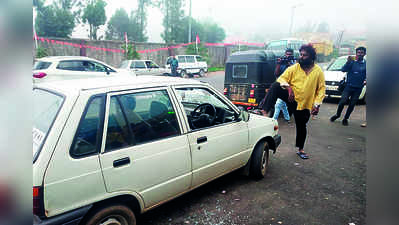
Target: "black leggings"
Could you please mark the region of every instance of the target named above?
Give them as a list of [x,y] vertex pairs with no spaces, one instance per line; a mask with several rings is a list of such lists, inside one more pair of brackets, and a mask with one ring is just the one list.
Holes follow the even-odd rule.
[[289,112],[294,114],[296,126],[296,145],[299,149],[303,149],[305,142],[307,134],[307,123],[310,117],[310,110],[308,109],[301,110],[297,110],[297,101],[291,102],[288,101],[288,91],[282,88],[278,82],[274,82],[268,92],[266,96],[265,102],[262,109],[268,112],[275,106],[278,97],[279,98],[286,102]]

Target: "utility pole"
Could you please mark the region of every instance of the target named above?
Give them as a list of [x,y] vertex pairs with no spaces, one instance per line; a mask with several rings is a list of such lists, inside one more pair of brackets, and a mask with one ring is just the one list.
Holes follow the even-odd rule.
[[191,17],[192,1],[193,0],[190,0],[189,5],[189,13],[188,24],[189,22],[188,26],[189,24],[188,28],[189,26],[188,33],[188,42],[186,43],[190,43],[191,41],[191,19],[192,21]]
[[303,5],[302,3],[294,5],[291,7],[291,21],[289,31],[289,36],[290,38],[292,34],[292,30],[293,24],[294,14],[295,8],[296,8]]

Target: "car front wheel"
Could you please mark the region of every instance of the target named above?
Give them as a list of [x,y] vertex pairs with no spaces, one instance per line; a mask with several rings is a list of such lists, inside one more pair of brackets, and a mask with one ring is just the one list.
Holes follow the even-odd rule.
[[264,141],[260,143],[258,143],[253,152],[251,157],[250,174],[253,178],[258,179],[262,179],[265,175],[266,174],[269,163],[269,150],[268,143]]
[[188,77],[186,72],[187,71],[183,70],[180,72],[180,76],[183,78],[187,78]]
[[205,73],[205,72],[202,68],[199,72],[200,77],[204,77]]
[[83,224],[87,225],[136,225],[136,219],[134,214],[132,210],[126,206],[124,205],[112,205],[106,207],[100,208],[93,213],[92,212],[92,216],[88,219],[86,223]]

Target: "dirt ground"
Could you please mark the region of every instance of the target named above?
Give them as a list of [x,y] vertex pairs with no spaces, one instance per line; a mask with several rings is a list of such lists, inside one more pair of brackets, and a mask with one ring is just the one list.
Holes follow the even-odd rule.
[[280,133],[282,137],[282,142],[275,155],[271,154],[271,162],[266,177],[260,181],[256,181],[234,172],[218,179],[142,215],[138,219],[138,224],[175,225],[193,224],[214,225],[257,225],[274,224],[305,225],[316,224],[340,225],[347,224],[364,225],[366,217],[366,129],[359,126],[365,119],[365,105],[356,106],[347,127],[342,126],[340,118],[332,124],[328,119],[336,110],[337,102],[333,101],[322,105],[319,115],[308,123],[308,137],[305,147],[311,158],[307,160],[300,159],[295,153],[295,127],[294,118],[289,125],[280,118]]

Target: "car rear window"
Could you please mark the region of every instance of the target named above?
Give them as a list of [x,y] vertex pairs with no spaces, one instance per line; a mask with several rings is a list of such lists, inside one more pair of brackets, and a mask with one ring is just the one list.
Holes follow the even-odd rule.
[[41,70],[49,68],[49,67],[51,64],[51,62],[40,61],[36,61],[33,67],[33,70]]
[[40,89],[33,89],[33,126],[32,130],[33,140],[33,156],[35,160],[40,152],[42,146],[61,108],[64,101],[64,97],[55,93]]
[[245,64],[240,64],[242,65],[233,65],[233,72],[232,77],[235,78],[247,78],[248,68],[249,67]]

